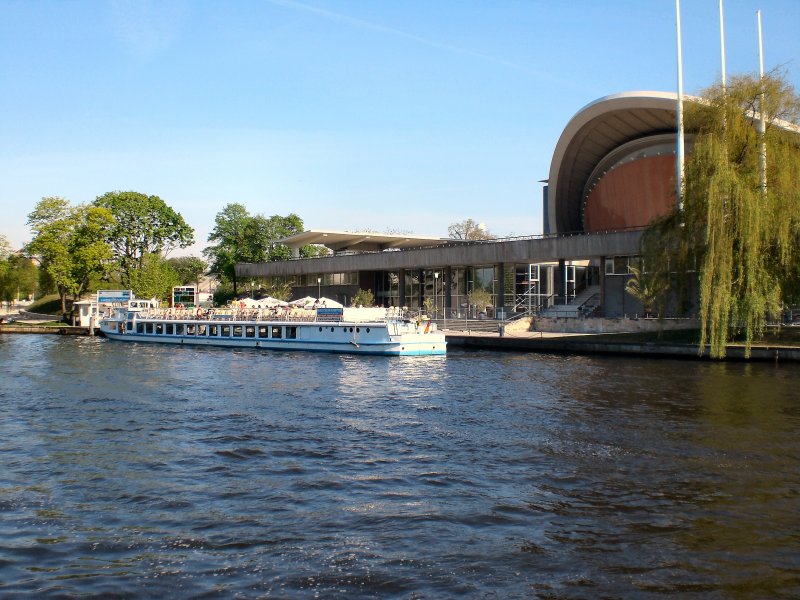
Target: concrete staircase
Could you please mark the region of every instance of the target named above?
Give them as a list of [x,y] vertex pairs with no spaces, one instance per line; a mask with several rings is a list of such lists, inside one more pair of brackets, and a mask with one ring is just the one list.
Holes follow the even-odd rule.
[[590,315],[599,304],[600,286],[596,286],[590,286],[581,291],[568,305],[555,305],[548,308],[541,312],[539,318],[577,318]]

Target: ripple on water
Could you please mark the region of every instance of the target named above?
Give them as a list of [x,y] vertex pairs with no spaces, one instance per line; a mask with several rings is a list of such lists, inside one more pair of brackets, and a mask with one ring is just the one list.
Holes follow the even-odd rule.
[[462,352],[418,360],[158,347],[55,336],[7,336],[0,339],[4,377],[0,397],[0,596],[75,597],[176,597],[561,597],[799,597],[796,515],[800,512],[800,395],[795,367]]

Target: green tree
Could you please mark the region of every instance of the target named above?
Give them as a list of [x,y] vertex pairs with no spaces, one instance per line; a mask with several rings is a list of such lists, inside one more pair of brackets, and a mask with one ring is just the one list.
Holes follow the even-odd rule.
[[367,290],[359,289],[354,295],[351,302],[351,306],[356,307],[362,306],[365,307],[370,307],[374,306],[374,295],[371,290]]
[[243,205],[236,203],[226,205],[221,212],[216,215],[214,227],[207,240],[214,243],[203,251],[210,264],[210,271],[219,276],[221,281],[231,281],[233,286],[233,296],[237,294],[237,280],[235,270],[236,263],[252,263],[291,259],[291,250],[277,240],[302,232],[303,221],[295,214],[284,216],[274,215],[268,218],[261,215],[251,215]]
[[185,257],[179,257],[168,259],[169,263],[175,272],[178,278],[178,285],[187,285],[194,284],[199,288],[199,280],[208,271],[208,265],[203,259],[193,256],[187,256]]
[[9,259],[11,255],[11,248],[7,239],[4,235],[0,234],[0,298],[10,304],[11,298],[9,298],[11,286],[9,274],[11,268],[9,263]]
[[[800,114],[800,97],[780,74],[773,73],[762,81],[752,76],[735,77],[726,89],[716,86],[704,91],[702,102],[687,106],[686,128],[698,132],[685,166],[683,207],[655,223],[644,236],[645,263],[679,296],[686,298],[694,277],[699,287],[700,351],[708,347],[712,357],[724,357],[728,340],[734,335],[743,334],[748,357],[752,341],[762,335],[768,319],[780,313],[785,298],[797,297],[800,256],[800,137],[797,125]],[[762,148],[766,149],[766,187],[762,187],[760,162]],[[763,110],[766,127],[762,135],[758,129],[759,114]]]
[[236,283],[235,265],[242,253],[242,249],[247,245],[245,237],[245,228],[251,217],[243,205],[236,203],[232,203],[225,206],[215,217],[215,226],[209,235],[208,241],[215,244],[204,248],[203,253],[209,262],[209,270],[217,275],[223,284],[230,282],[232,286],[232,296],[237,294]]
[[123,286],[130,288],[134,270],[143,268],[145,259],[155,253],[167,254],[177,248],[186,248],[194,242],[194,232],[181,215],[169,206],[159,197],[131,191],[123,192],[116,191],[104,194],[95,200],[94,205],[108,209],[114,217],[115,225],[108,236],[120,271],[120,278]]
[[625,288],[626,292],[641,302],[646,316],[650,314],[656,304],[658,298],[662,296],[665,291],[664,279],[650,272],[632,266],[628,266],[633,275],[627,282]]
[[11,247],[9,242],[6,236],[0,233],[0,260],[6,259],[11,253]]
[[65,199],[57,197],[42,198],[27,218],[34,237],[25,249],[27,254],[38,257],[41,265],[52,280],[60,297],[62,314],[66,312],[66,297],[71,294],[75,300],[85,292],[94,276],[101,275],[107,271],[112,256],[111,249],[106,240],[114,222],[110,211],[101,207],[81,205],[74,207]]
[[157,252],[146,255],[141,262],[141,266],[132,272],[131,288],[136,296],[142,298],[154,298],[164,301],[170,298],[173,286],[179,285],[178,275],[167,260]]
[[8,304],[20,298],[26,298],[35,294],[37,288],[39,269],[31,259],[20,254],[10,254],[4,259],[0,259],[0,297]]
[[470,240],[487,240],[495,238],[486,228],[483,223],[479,223],[470,218],[454,223],[448,226],[448,236],[453,239]]
[[478,287],[468,293],[468,301],[470,305],[476,306],[479,310],[483,310],[492,305],[492,296],[490,292],[482,288]]

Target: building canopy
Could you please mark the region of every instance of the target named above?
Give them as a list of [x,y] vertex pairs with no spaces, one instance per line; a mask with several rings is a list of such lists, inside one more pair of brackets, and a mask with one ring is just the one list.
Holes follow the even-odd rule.
[[346,252],[377,252],[387,250],[394,250],[440,246],[459,242],[459,240],[444,238],[419,237],[404,235],[394,235],[365,232],[347,232],[327,230],[311,230],[278,240],[292,249],[293,256],[297,257],[302,246],[312,244],[325,246],[335,253]]

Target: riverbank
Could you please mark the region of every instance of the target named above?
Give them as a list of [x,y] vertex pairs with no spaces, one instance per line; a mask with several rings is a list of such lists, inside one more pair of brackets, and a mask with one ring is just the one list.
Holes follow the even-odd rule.
[[[600,334],[524,331],[503,334],[483,332],[448,330],[446,336],[448,347],[457,347],[476,350],[483,349],[523,352],[534,352],[558,354],[581,354],[594,355],[598,354],[649,357],[666,357],[690,359],[710,359],[707,351],[700,354],[694,331],[675,331],[662,334],[659,340],[657,335],[636,333]],[[781,361],[800,362],[800,345],[791,340],[782,341],[769,340],[751,345],[750,358],[746,360],[744,344],[732,343],[727,346],[727,360]]]
[[8,333],[9,334],[47,334],[70,335],[76,335],[89,336],[90,332],[88,327],[70,326],[62,323],[49,325],[40,325],[12,323],[14,324],[0,324],[0,334]]

